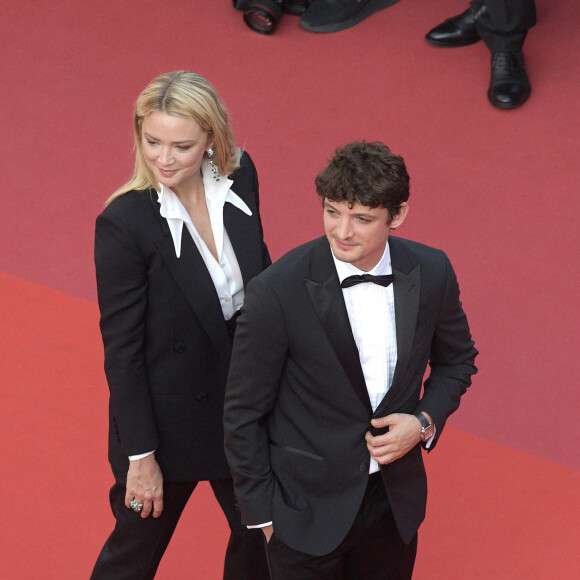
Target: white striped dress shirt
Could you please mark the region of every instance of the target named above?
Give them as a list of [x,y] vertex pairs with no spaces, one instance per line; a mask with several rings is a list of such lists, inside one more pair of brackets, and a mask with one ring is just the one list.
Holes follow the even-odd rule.
[[[393,283],[387,287],[372,283],[362,283],[342,290],[353,335],[358,351],[373,412],[387,393],[391,385],[397,359],[397,349]],[[333,256],[340,282],[349,276],[365,274],[378,275],[387,275],[392,273],[389,248],[387,243],[381,260],[371,271],[363,272],[351,264],[340,261]],[[373,473],[379,470],[378,462],[371,458],[369,473]]]

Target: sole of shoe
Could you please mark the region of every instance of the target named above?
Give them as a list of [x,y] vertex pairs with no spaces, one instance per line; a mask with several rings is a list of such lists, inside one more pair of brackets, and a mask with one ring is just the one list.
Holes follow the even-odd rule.
[[300,26],[304,29],[310,32],[324,33],[329,32],[337,32],[354,26],[376,12],[392,5],[400,0],[374,0],[367,5],[359,12],[352,17],[344,21],[335,23],[331,23],[318,26],[312,26],[300,19]]
[[425,38],[428,44],[438,47],[453,48],[467,46],[477,43],[482,39],[478,37],[474,39],[466,40],[461,41],[452,43],[444,41],[439,41],[434,39],[430,39],[426,34]]

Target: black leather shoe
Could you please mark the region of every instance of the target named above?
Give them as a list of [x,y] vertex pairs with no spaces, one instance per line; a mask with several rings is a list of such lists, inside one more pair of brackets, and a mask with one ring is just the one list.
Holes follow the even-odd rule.
[[425,37],[428,42],[433,45],[443,47],[455,47],[466,46],[477,42],[481,39],[476,29],[476,21],[486,10],[486,5],[470,4],[469,8],[462,13],[454,17],[448,19],[428,32]]
[[372,14],[397,2],[399,0],[314,0],[302,15],[300,19],[300,26],[306,30],[312,32],[334,32],[349,28],[355,25]]
[[523,104],[528,98],[531,92],[531,88],[525,67],[522,53],[510,52],[497,52],[492,54],[491,73],[491,77],[490,86],[488,92],[488,97],[491,103],[498,108],[509,109],[517,107]]

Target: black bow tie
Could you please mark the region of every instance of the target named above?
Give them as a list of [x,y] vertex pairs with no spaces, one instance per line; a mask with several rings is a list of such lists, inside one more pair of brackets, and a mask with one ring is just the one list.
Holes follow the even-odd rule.
[[348,288],[357,284],[366,282],[370,282],[386,287],[390,285],[393,282],[394,278],[393,274],[387,275],[381,275],[377,276],[366,274],[362,275],[356,275],[350,276],[344,279],[341,284],[341,288]]

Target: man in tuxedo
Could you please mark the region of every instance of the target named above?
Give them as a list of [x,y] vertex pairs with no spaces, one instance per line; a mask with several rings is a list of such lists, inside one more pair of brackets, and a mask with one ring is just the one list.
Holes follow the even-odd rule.
[[464,12],[446,20],[431,30],[426,35],[426,41],[433,45],[443,47],[458,47],[473,44],[482,39],[492,54],[491,65],[491,77],[488,93],[488,100],[495,106],[502,109],[511,109],[520,106],[529,98],[531,87],[526,70],[522,50],[527,31],[536,23],[535,0],[471,0],[470,4]]
[[[388,234],[403,223],[408,213],[409,179],[403,159],[378,142],[353,142],[338,150],[314,183],[322,200],[326,235],[294,249],[249,283],[237,329],[225,400],[225,445],[243,521],[249,527],[262,527],[266,538],[273,580],[367,580],[411,578],[417,546],[417,531],[424,518],[427,488],[421,448],[434,449],[450,414],[455,411],[474,374],[476,352],[459,298],[457,279],[444,252]],[[422,393],[423,376],[428,362],[431,368]]]

